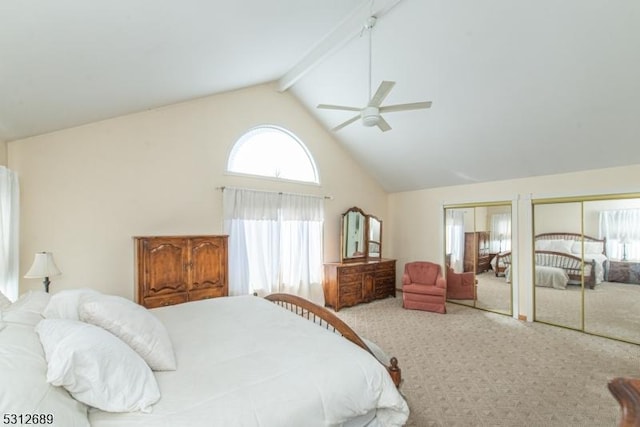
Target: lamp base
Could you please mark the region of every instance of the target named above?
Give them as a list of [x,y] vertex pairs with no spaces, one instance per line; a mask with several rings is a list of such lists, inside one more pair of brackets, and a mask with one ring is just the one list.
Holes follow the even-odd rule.
[[49,277],[45,277],[43,280],[43,282],[44,288],[46,293],[49,293],[49,288],[50,282]]

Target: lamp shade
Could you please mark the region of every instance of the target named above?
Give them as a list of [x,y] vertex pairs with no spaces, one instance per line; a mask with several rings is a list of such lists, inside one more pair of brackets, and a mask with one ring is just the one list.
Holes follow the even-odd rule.
[[27,278],[38,278],[51,277],[56,276],[62,274],[58,268],[55,264],[52,253],[48,252],[40,252],[35,254],[34,262],[24,277]]

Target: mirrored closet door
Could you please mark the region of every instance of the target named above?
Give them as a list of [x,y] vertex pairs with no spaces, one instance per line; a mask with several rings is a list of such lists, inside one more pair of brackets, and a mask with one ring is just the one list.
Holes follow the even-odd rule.
[[640,195],[619,195],[615,196],[596,196],[579,200],[534,201],[534,282],[535,320],[607,337],[640,344]]
[[447,297],[448,301],[481,309],[509,315],[513,314],[512,303],[511,264],[511,205],[508,201],[483,205],[445,206],[445,271],[447,279]]

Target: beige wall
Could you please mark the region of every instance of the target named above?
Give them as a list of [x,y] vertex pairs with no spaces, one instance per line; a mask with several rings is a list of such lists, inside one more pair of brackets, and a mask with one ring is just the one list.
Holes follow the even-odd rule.
[[[531,244],[531,198],[562,197],[636,192],[640,191],[640,165],[596,170],[583,172],[545,176],[514,180],[447,187],[390,194],[389,199],[389,220],[385,225],[387,248],[398,261],[398,274],[405,262],[421,259],[443,263],[444,254],[443,227],[443,208],[444,204],[487,202],[494,201],[512,201],[514,209],[514,244],[517,249],[519,264],[523,266],[523,260],[532,258],[530,252]],[[523,267],[517,272],[518,288],[516,292],[519,314],[525,315],[531,320],[531,272]],[[559,227],[553,227],[555,231],[559,231]]]
[[[354,204],[386,221],[387,195],[380,187],[290,94],[277,92],[274,85],[261,85],[240,90],[9,143],[10,167],[18,173],[21,181],[21,227],[20,270],[22,275],[28,269],[36,251],[52,251],[63,274],[53,279],[52,290],[86,286],[132,298],[134,294],[133,247],[131,237],[136,235],[218,234],[223,232],[221,193],[216,187],[229,186],[333,196],[325,204],[325,261],[338,260],[340,214]],[[321,186],[284,183],[224,174],[227,156],[236,139],[248,129],[259,124],[274,124],[287,128],[300,137],[316,160],[321,181]],[[38,280],[21,278],[20,291],[42,288]]]

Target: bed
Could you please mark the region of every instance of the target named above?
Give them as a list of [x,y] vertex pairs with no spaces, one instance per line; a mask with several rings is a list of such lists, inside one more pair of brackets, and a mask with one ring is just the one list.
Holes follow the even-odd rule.
[[[395,358],[389,363],[378,360],[379,352],[331,313],[306,301],[287,295],[274,295],[264,299],[256,296],[224,297],[147,310],[122,298],[95,294],[75,296],[77,308],[72,303],[52,314],[47,294],[37,292],[22,298],[7,310],[0,311],[3,316],[0,327],[0,370],[3,377],[0,404],[3,413],[31,414],[43,417],[43,425],[50,414],[55,425],[104,427],[163,426],[401,426],[407,421],[409,410],[394,381],[400,383],[400,372]],[[149,383],[151,392],[142,404],[136,403],[127,410],[101,410],[102,401],[89,405],[74,398],[79,392],[73,389],[78,373],[70,385],[56,386],[54,360],[74,346],[68,342],[79,333],[50,334],[58,325],[80,327],[82,331],[103,331],[113,339],[122,338],[125,347],[143,358],[149,367],[159,364],[148,376],[126,371],[134,363],[112,362],[118,358],[112,355],[104,362],[108,381],[124,368],[122,382],[136,377],[132,384],[115,387],[106,401],[110,404],[137,394]],[[158,339],[142,349],[153,348],[151,352],[143,352],[112,324],[123,324],[139,315],[165,330],[168,341]],[[82,338],[72,356],[81,359],[80,369],[86,368],[86,358],[94,358],[103,341],[88,342]],[[143,322],[135,321],[133,334],[154,339],[163,334],[146,334],[150,330]],[[172,347],[168,358],[158,356],[166,353],[166,344]],[[101,375],[88,375],[92,382]],[[101,323],[101,316],[112,317]],[[13,380],[18,386],[7,386]],[[127,308],[120,314],[120,306]]]
[[[566,284],[581,284],[584,269],[585,286],[592,289],[604,280],[607,261],[605,240],[575,233],[559,232],[537,234],[535,238],[535,263],[536,285],[561,289],[566,288]],[[508,276],[512,260],[512,255],[510,251],[497,254],[491,262],[496,276]],[[581,257],[584,249],[584,261]]]

